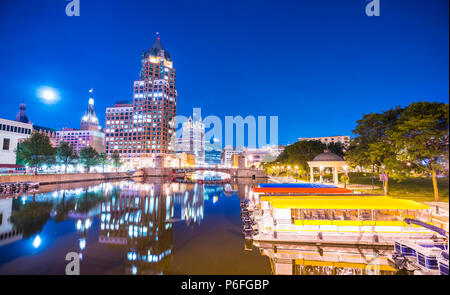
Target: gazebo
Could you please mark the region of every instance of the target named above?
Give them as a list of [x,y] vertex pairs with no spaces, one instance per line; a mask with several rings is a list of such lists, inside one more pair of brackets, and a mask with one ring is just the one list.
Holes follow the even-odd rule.
[[310,182],[314,182],[314,168],[320,168],[320,183],[324,182],[323,181],[322,173],[325,168],[332,168],[333,178],[335,184],[338,184],[338,176],[339,170],[346,172],[348,167],[346,162],[344,159],[326,149],[324,152],[318,155],[311,161],[307,162],[310,168]]

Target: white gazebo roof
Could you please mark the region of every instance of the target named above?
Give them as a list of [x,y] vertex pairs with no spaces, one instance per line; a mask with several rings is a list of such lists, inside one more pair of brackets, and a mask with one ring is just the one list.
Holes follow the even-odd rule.
[[346,161],[342,158],[336,154],[332,153],[328,150],[326,150],[322,153],[318,155],[311,161],[307,162],[310,167],[342,167],[347,165]]

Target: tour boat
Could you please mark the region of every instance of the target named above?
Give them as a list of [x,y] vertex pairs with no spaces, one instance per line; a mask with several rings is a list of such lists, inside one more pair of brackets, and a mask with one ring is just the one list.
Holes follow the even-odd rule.
[[411,219],[405,219],[405,223],[421,226],[435,232],[435,235],[430,240],[408,240],[400,239],[394,241],[394,246],[395,252],[388,259],[390,264],[400,270],[404,270],[408,272],[417,274],[448,275],[448,235],[446,231],[440,228],[422,221]]
[[442,251],[439,257],[438,258],[438,263],[440,275],[449,275],[449,253],[447,248],[447,251]]
[[309,183],[279,183],[275,184],[271,183],[262,183],[253,189],[253,193],[272,194],[349,194],[353,192],[346,188],[341,188],[334,185],[330,185]]
[[259,223],[258,221],[260,234],[253,238],[262,240],[283,239],[289,241],[371,244],[391,244],[394,238],[402,237],[415,238],[428,238],[432,236],[433,232],[426,228],[415,224],[406,223],[404,219],[417,219],[431,224],[431,211],[429,206],[411,200],[395,199],[384,196],[344,194],[305,194],[303,195],[259,195],[256,201],[258,209],[255,213],[261,215]]
[[424,240],[395,240],[394,244],[395,249],[395,253],[388,258],[390,265],[395,267],[400,270],[404,270],[411,273],[415,274],[436,275],[440,274],[444,275],[448,275],[448,240],[435,238],[436,239]]

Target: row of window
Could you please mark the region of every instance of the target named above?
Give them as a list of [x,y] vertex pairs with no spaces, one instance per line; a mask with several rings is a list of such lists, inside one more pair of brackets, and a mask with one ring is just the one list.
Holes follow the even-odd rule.
[[0,130],[11,132],[19,133],[24,134],[31,134],[31,129],[27,128],[26,128],[15,126],[10,125],[6,124],[0,124]]

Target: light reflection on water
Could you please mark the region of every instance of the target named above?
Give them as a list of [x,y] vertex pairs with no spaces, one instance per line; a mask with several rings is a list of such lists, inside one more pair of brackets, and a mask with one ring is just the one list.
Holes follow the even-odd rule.
[[[143,182],[125,181],[110,183],[96,183],[43,186],[38,194],[0,200],[0,274],[64,274],[66,264],[65,255],[69,252],[79,252],[81,260],[81,274],[277,274],[286,272],[290,274],[364,274],[364,263],[371,259],[360,259],[372,256],[374,250],[346,249],[334,249],[326,248],[319,250],[298,245],[278,245],[259,243],[246,243],[241,232],[240,207],[240,198],[244,198],[256,183],[239,183],[218,185],[171,183],[156,177]],[[352,264],[326,262],[322,257],[328,257],[337,251],[343,253],[338,260],[349,256],[356,262]]]

